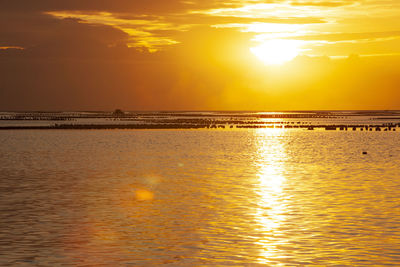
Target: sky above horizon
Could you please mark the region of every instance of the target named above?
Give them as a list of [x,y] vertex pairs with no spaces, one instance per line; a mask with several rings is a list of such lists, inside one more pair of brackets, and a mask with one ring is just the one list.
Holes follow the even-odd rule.
[[400,2],[395,0],[269,0],[265,1],[215,0],[151,0],[147,1],[127,0],[102,1],[88,0],[12,0],[0,0],[0,110],[111,110],[118,108],[129,110],[278,110],[327,109],[400,109]]

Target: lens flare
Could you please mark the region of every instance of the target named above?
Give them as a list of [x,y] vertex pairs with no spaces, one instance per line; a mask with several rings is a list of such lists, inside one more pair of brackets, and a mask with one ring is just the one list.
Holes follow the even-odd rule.
[[146,201],[153,200],[154,198],[154,193],[148,190],[144,189],[139,189],[135,191],[135,199],[138,201]]

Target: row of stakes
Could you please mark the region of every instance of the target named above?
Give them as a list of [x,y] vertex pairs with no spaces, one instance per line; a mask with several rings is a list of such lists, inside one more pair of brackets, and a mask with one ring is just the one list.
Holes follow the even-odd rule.
[[[342,131],[347,131],[350,129],[354,130],[352,131],[357,131],[357,129],[360,129],[360,131],[374,131],[372,130],[379,131],[396,131],[396,127],[391,127],[373,126],[355,127],[341,127],[331,126],[327,126],[326,125],[325,130],[337,130],[337,128]],[[309,128],[308,126],[308,130],[314,130],[315,127],[314,126],[310,126]]]
[[[359,130],[362,131],[396,131],[396,126],[374,126],[368,125],[370,126],[314,126],[300,127],[302,128],[306,128],[309,130],[313,130],[317,128],[323,128],[326,130],[332,130],[334,131],[339,129],[341,131],[346,131],[350,130],[355,131]],[[293,128],[289,126],[284,127],[282,126],[274,126],[268,125],[270,126],[262,125],[237,125],[236,124],[236,128]],[[219,125],[213,124],[206,127],[211,129],[214,128],[216,129],[219,128],[226,128],[225,125]],[[235,127],[234,125],[230,125],[227,127],[231,128]]]

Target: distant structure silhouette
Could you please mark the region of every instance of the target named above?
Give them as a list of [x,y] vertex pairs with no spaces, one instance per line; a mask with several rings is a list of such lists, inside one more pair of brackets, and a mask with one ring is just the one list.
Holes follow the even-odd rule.
[[120,109],[116,109],[113,113],[114,116],[120,117],[125,116],[125,112],[124,112]]

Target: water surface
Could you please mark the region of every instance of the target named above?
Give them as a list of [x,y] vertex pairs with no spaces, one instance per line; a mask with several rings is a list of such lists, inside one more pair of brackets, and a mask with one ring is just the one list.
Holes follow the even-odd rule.
[[248,129],[244,130],[171,130],[17,131],[0,131],[0,266],[130,266],[184,265],[291,266],[307,265],[368,266],[400,265],[400,132],[340,132],[273,129]]

